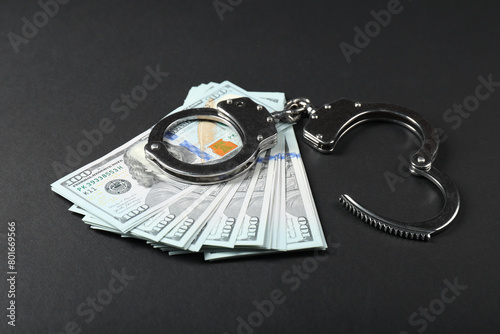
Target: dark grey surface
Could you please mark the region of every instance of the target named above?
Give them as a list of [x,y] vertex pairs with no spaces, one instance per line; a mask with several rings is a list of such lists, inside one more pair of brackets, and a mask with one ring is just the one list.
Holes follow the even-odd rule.
[[[31,19],[41,9],[36,1],[8,1],[0,3],[0,99],[1,167],[0,171],[1,271],[5,276],[7,221],[17,222],[17,327],[7,326],[6,280],[2,278],[0,333],[59,333],[73,320],[81,333],[237,333],[239,317],[256,316],[254,302],[270,298],[272,290],[281,289],[286,299],[252,331],[259,333],[418,333],[497,333],[500,328],[498,187],[500,86],[466,118],[444,119],[445,110],[475,94],[479,75],[500,82],[498,37],[500,32],[499,9],[497,1],[400,1],[403,8],[348,64],[339,46],[343,41],[352,45],[356,26],[363,29],[373,18],[369,11],[387,9],[387,1],[233,1],[232,11],[226,11],[221,22],[212,1],[70,1],[15,53],[7,35],[12,32],[20,35],[24,17]],[[399,155],[407,158],[416,147],[409,132],[392,124],[374,123],[361,126],[344,137],[333,155],[321,155],[300,141],[303,157],[325,233],[335,244],[325,262],[311,261],[312,251],[206,264],[200,256],[171,257],[141,242],[91,230],[76,215],[66,211],[71,204],[50,191],[49,184],[57,179],[51,163],[64,160],[67,145],[74,147],[83,139],[82,130],[94,129],[105,116],[113,120],[116,127],[78,166],[93,161],[149,127],[168,112],[181,104],[190,87],[204,82],[228,80],[248,90],[285,91],[288,97],[307,96],[318,105],[344,97],[362,101],[387,102],[411,107],[444,131],[448,139],[441,145],[435,165],[457,183],[463,202],[458,216],[446,231],[426,243],[397,238],[373,229],[346,212],[336,200],[344,192],[378,212],[398,219],[421,220],[438,212],[442,203],[439,191],[423,179],[408,177],[391,192],[383,173],[398,173]],[[170,75],[122,120],[111,109],[111,102],[141,83],[147,66],[158,66]],[[123,269],[134,277],[90,323],[77,314],[77,306],[107,287],[114,274]],[[297,289],[289,271],[302,264],[317,265]],[[442,296],[453,299],[443,280],[455,281],[468,287],[449,304],[439,302]],[[430,306],[439,314],[424,326],[420,315],[408,322],[413,313]],[[299,136],[302,124],[295,127]]]

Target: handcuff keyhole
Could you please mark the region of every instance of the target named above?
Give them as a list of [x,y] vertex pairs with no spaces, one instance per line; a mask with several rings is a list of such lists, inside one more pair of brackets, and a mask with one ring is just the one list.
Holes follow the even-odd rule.
[[245,102],[241,101],[238,101],[236,104],[236,106],[240,108],[245,107]]

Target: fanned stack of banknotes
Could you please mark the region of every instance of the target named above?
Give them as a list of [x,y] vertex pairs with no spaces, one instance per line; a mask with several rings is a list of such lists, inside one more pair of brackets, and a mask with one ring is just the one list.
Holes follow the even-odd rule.
[[[173,255],[203,252],[205,259],[210,261],[258,254],[309,249],[326,249],[327,245],[315,205],[292,126],[288,124],[277,124],[278,138],[276,147],[262,153],[253,167],[243,175],[229,181],[212,185],[190,184],[173,178],[146,158],[144,149],[151,128],[101,158],[58,180],[51,185],[53,191],[74,203],[69,210],[82,215],[84,222],[94,229],[112,232],[127,237],[143,239],[154,247]],[[241,146],[241,141],[223,124],[207,124],[203,121],[188,121],[182,126],[176,126],[175,133],[167,132],[164,139],[177,146],[180,160],[192,163],[211,163]],[[216,108],[217,103],[223,100],[240,97],[248,97],[262,105],[270,112],[282,110],[285,102],[285,93],[273,92],[248,92],[230,82],[202,84],[190,90],[182,106],[172,112],[194,108]]]

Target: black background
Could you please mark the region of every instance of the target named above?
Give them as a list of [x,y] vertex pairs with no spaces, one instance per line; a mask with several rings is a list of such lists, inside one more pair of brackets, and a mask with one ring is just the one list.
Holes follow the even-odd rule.
[[[354,46],[355,26],[363,29],[373,18],[369,11],[387,9],[387,1],[236,1],[220,20],[212,1],[70,1],[15,53],[7,34],[21,34],[23,16],[33,23],[33,15],[41,10],[36,1],[8,1],[0,4],[0,131],[1,135],[0,204],[2,272],[7,272],[7,221],[17,222],[17,327],[7,326],[7,283],[2,278],[0,332],[61,333],[68,322],[75,321],[82,333],[141,332],[196,333],[237,333],[239,316],[245,319],[256,309],[252,301],[268,299],[272,290],[281,289],[287,299],[253,331],[259,333],[417,333],[424,325],[411,325],[408,318],[421,307],[437,306],[447,279],[468,287],[424,328],[426,333],[496,333],[500,327],[499,277],[498,164],[500,86],[459,124],[443,118],[446,110],[475,94],[479,75],[499,83],[499,6],[497,1],[401,1],[402,10],[348,63],[339,46],[343,41]],[[320,155],[301,140],[301,122],[296,131],[324,231],[338,247],[330,247],[330,256],[308,275],[294,292],[281,276],[311,258],[312,252],[266,256],[206,264],[200,255],[171,257],[141,242],[91,230],[77,216],[67,211],[70,203],[50,191],[50,184],[58,178],[51,164],[64,161],[67,146],[74,147],[84,138],[81,131],[95,129],[103,117],[111,117],[116,127],[77,167],[97,159],[149,127],[182,102],[190,87],[206,82],[229,80],[250,91],[284,91],[288,97],[307,96],[318,105],[345,97],[361,101],[398,103],[417,111],[445,133],[435,165],[452,178],[461,192],[461,211],[447,230],[427,243],[397,238],[369,227],[344,210],[336,200],[344,192],[382,214],[404,220],[423,220],[438,213],[443,203],[438,189],[423,179],[408,176],[391,191],[383,173],[398,173],[399,156],[407,157],[416,147],[411,133],[398,126],[374,122],[355,129],[345,136],[333,155]],[[141,84],[147,66],[158,66],[170,75],[122,121],[111,110],[111,102]],[[89,324],[75,312],[78,305],[107,287],[115,269],[136,276]]]

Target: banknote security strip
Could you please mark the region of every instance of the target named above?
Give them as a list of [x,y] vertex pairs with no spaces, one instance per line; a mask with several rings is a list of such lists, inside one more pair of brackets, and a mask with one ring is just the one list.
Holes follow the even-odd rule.
[[379,216],[367,210],[346,195],[341,195],[341,202],[352,212],[372,225],[397,235],[414,239],[425,240],[449,224],[458,211],[459,201],[458,192],[450,180],[431,165],[437,154],[438,140],[431,125],[414,112],[398,106],[383,104],[366,104],[343,100],[316,108],[306,99],[297,99],[286,102],[284,92],[249,92],[225,80],[221,83],[210,83],[192,87],[182,105],[167,115],[155,125],[104,156],[59,179],[51,185],[53,191],[74,203],[70,210],[83,216],[82,220],[93,229],[115,233],[125,238],[137,238],[173,256],[203,251],[205,259],[210,261],[261,254],[312,249],[326,249],[327,245],[292,125],[304,116],[310,116],[303,132],[305,140],[321,152],[331,152],[341,135],[354,126],[367,120],[384,118],[405,126],[417,134],[424,144],[412,159],[412,173],[429,179],[439,187],[445,196],[445,207],[437,217],[422,223],[403,223]]
[[[432,235],[441,231],[448,226],[458,213],[460,202],[458,190],[447,176],[432,166],[438,152],[439,140],[435,127],[419,114],[401,106],[384,103],[362,103],[344,99],[315,108],[307,98],[299,98],[288,101],[282,111],[268,112],[263,106],[246,97],[221,100],[214,108],[187,109],[166,117],[156,124],[150,134],[148,142],[145,146],[146,157],[157,164],[166,172],[187,182],[208,184],[220,182],[234,178],[250,169],[256,161],[260,153],[276,145],[277,131],[275,124],[280,122],[293,123],[306,115],[310,116],[303,133],[306,142],[322,153],[332,152],[342,135],[357,125],[371,120],[386,120],[406,127],[418,136],[422,142],[421,148],[411,156],[411,174],[426,178],[435,184],[442,192],[445,199],[444,207],[438,215],[426,221],[411,223],[397,221],[377,214],[363,207],[346,194],[342,195],[339,200],[350,211],[369,224],[392,234],[417,240],[429,240]],[[193,121],[204,122],[217,122],[224,125],[238,135],[241,146],[230,158],[208,164],[192,164],[184,160],[176,151],[176,147],[171,140],[163,140],[172,125]]]

